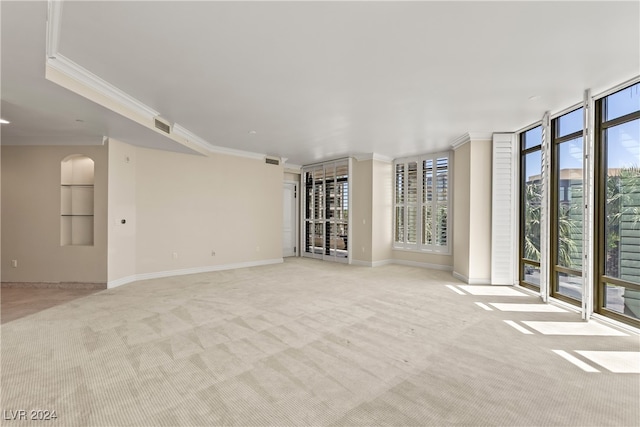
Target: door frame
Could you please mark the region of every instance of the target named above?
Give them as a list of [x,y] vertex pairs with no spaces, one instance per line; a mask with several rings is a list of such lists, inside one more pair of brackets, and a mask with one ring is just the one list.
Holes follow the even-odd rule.
[[[283,191],[286,186],[293,186],[294,190],[293,206],[294,210],[293,226],[292,227],[294,247],[294,251],[293,255],[284,255],[284,247],[283,250],[283,257],[296,257],[300,256],[299,237],[299,213],[300,209],[299,196],[300,182],[292,180],[283,180]],[[284,218],[284,210],[283,212],[283,220]]]

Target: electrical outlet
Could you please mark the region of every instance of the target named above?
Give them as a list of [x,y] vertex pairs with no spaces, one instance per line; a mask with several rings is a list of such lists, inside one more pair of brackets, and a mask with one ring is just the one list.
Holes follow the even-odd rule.
[[18,266],[18,260],[13,260],[11,261],[11,265],[13,268],[17,268]]
[[215,251],[211,251],[211,256],[216,256],[216,252]]
[[260,252],[260,246],[256,246],[256,252]]
[[172,258],[174,259],[178,259],[178,254],[177,252],[173,252],[172,254]]

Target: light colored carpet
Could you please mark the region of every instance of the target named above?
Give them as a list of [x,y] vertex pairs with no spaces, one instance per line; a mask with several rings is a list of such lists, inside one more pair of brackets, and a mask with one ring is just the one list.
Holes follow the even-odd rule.
[[[450,273],[393,265],[373,269],[302,259],[287,259],[285,264],[145,281],[95,293],[1,325],[1,375],[3,419],[19,410],[56,410],[57,419],[41,425],[80,426],[281,425],[614,425],[640,425],[640,376],[601,370],[597,373],[585,372],[551,351],[640,351],[640,337],[627,332],[624,337],[524,335],[504,321],[579,321],[579,315],[571,312],[509,312],[484,310],[474,303],[540,303],[536,297],[459,295],[444,285],[461,285]],[[38,424],[2,420],[2,425]]]

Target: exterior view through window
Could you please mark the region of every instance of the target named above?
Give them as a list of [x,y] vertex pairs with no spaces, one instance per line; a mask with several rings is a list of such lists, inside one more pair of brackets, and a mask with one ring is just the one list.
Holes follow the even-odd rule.
[[[584,307],[586,295],[592,294],[594,312],[640,327],[640,83],[636,83],[594,100],[593,117],[593,147],[584,144],[585,126],[585,111],[583,107],[576,108],[551,120],[550,127],[536,126],[520,133],[519,140],[520,158],[520,240],[519,281],[521,285],[540,291],[544,280],[550,296]],[[593,186],[585,186],[585,157],[593,166]],[[585,223],[585,207],[592,196],[594,201],[593,214],[593,225]],[[548,252],[544,253],[541,247],[541,237],[550,236]],[[549,178],[544,177],[542,172],[546,162],[545,153],[549,155]],[[549,214],[547,226],[543,229],[545,213]],[[546,270],[549,277],[542,277],[540,272]],[[593,258],[591,266],[584,261]],[[583,271],[590,271],[589,277],[584,275]],[[584,241],[590,242],[586,249]]]
[[521,255],[520,264],[520,283],[524,286],[536,288],[540,288],[540,260],[541,256],[540,237],[540,229],[542,209],[542,187],[541,164],[542,127],[538,126],[521,134],[520,138],[521,150],[521,181],[520,220],[522,235],[520,250]]
[[578,304],[582,301],[583,219],[584,206],[583,187],[583,121],[584,112],[583,108],[578,108],[551,121],[552,147],[551,226],[551,265],[552,272],[550,292],[552,296]]
[[608,96],[596,102],[596,163],[599,167],[596,171],[596,197],[597,203],[596,222],[597,226],[596,235],[598,240],[596,284],[597,288],[595,310],[603,314],[622,320],[633,319],[635,325],[640,327],[640,253],[640,84],[636,84]]

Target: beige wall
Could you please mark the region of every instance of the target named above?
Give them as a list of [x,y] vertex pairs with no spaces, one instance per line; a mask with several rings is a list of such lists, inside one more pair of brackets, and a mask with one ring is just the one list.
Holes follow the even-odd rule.
[[[256,159],[217,155],[205,157],[134,147],[112,139],[107,147],[3,146],[2,168],[2,281],[72,281],[101,282],[121,280],[143,274],[164,273],[181,270],[256,263],[282,259],[282,180],[298,180],[299,176]],[[372,265],[391,260],[452,268],[459,275],[473,281],[482,281],[490,277],[491,169],[491,141],[473,141],[455,150],[453,185],[453,255],[426,254],[392,249],[392,164],[376,160],[352,161],[352,220],[353,260]],[[95,160],[95,246],[60,246],[59,210],[60,206],[60,160],[71,154],[84,154]],[[12,259],[18,259],[18,268],[10,268]]]
[[453,272],[465,278],[469,277],[469,267],[470,245],[469,241],[470,219],[470,184],[471,144],[468,143],[454,151],[453,210]]
[[429,268],[434,268],[438,269],[451,270],[453,263],[453,256],[433,253],[421,253],[413,251],[401,250],[394,249],[392,252],[392,258],[400,263],[405,262],[418,265]]
[[352,162],[352,169],[351,173],[352,177],[352,224],[350,225],[352,229],[352,260],[356,262],[372,263],[372,174],[373,160],[368,160],[358,161],[354,159]]
[[489,283],[491,279],[491,220],[492,196],[491,192],[492,166],[492,141],[474,140],[471,144],[471,162],[470,166],[471,174],[470,186],[471,190],[469,204],[471,208],[469,228],[470,232],[469,247],[470,258],[469,263],[469,280],[480,283]]
[[[136,275],[136,226],[136,166],[137,162],[136,155],[137,151],[135,147],[110,138],[108,145],[109,156],[108,199],[108,281],[112,281]],[[121,224],[123,219],[126,224]]]
[[491,194],[492,144],[490,140],[473,140],[455,150],[454,165],[454,256],[453,269],[458,277],[475,284],[490,283],[491,270]]
[[300,181],[300,173],[284,172],[283,179],[285,181],[294,181],[299,183]]
[[[2,282],[115,282],[134,278],[138,275],[160,273],[186,269],[201,269],[277,261],[282,258],[282,166],[266,165],[262,160],[218,155],[204,157],[135,147],[112,139],[107,146],[27,146],[2,146]],[[83,154],[95,160],[95,246],[60,246],[60,161],[70,154]],[[11,262],[18,259],[18,268],[11,268]]]
[[[2,282],[84,282],[105,283],[107,279],[107,192],[108,152],[106,146],[2,146],[1,172],[2,176],[2,216],[1,220],[2,234]],[[94,246],[60,246],[60,194],[61,161],[71,154],[81,154],[92,158],[95,163],[94,212]],[[18,268],[11,268],[11,260],[18,260]]]
[[354,235],[353,260],[375,265],[393,260],[430,266],[451,268],[453,256],[448,255],[421,253],[392,249],[393,240],[393,163],[376,160],[353,161],[353,200],[354,206],[353,229]]
[[282,166],[269,165],[260,160],[212,154],[209,158],[140,148],[137,152],[136,177],[137,222],[136,253],[138,274],[282,259],[282,192],[283,170]]
[[393,225],[392,221],[393,209],[393,163],[373,160],[372,165],[372,260],[374,264],[392,259],[392,238]]
[[391,249],[392,241],[392,163],[375,160],[364,160],[360,161],[354,160],[352,173],[353,191],[353,222],[352,226],[354,243],[353,248],[353,260],[362,262],[367,265],[375,265],[379,262],[384,262],[393,258]]

